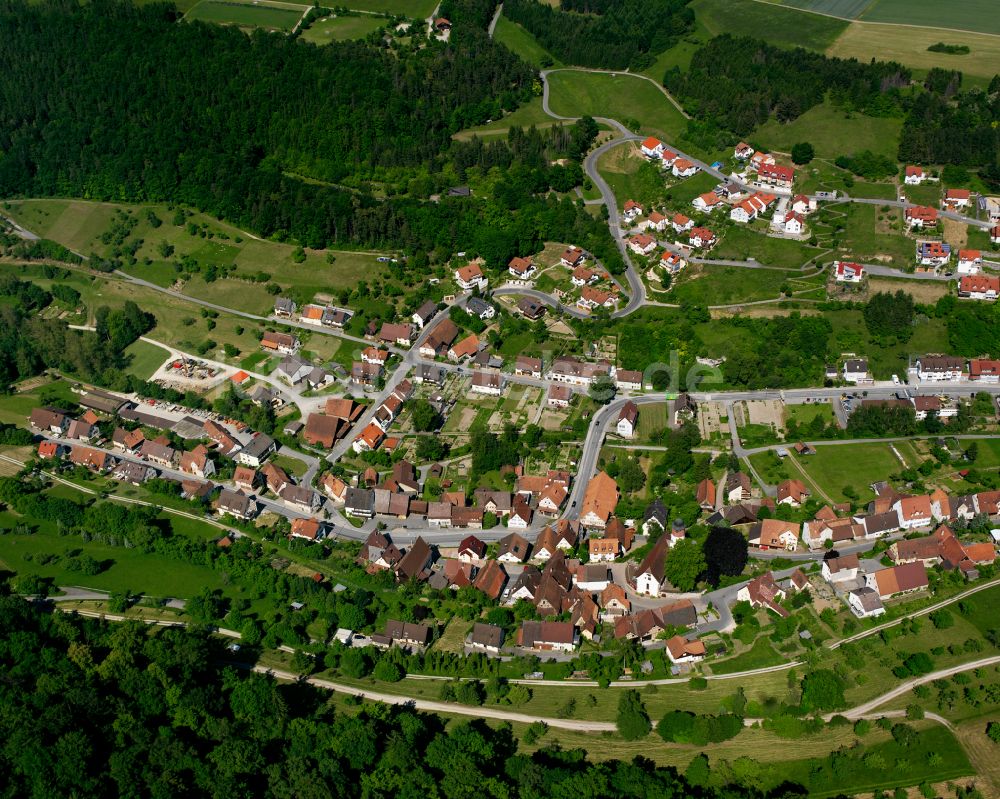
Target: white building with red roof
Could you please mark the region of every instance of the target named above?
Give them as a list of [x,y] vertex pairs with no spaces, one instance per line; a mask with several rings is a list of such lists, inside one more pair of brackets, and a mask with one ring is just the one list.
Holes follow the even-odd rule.
[[974,275],[979,273],[982,269],[983,260],[981,251],[972,249],[960,249],[958,255],[957,270],[958,274],[965,275]]
[[834,261],[834,273],[835,281],[839,283],[847,283],[856,284],[862,282],[865,274],[864,267],[860,264],[852,262],[842,261]]
[[922,184],[925,178],[925,172],[921,166],[909,165],[905,167],[904,183],[908,185],[918,185]]
[[679,158],[672,164],[672,174],[676,177],[689,177],[697,173],[697,166],[687,159]]
[[649,158],[657,158],[661,156],[664,151],[664,144],[657,138],[650,136],[643,141],[640,146],[641,153]]

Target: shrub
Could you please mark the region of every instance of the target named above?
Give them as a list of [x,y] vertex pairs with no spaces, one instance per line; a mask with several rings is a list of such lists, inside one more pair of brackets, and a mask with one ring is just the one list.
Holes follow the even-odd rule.
[[619,701],[617,720],[617,726],[620,733],[625,740],[637,740],[646,736],[651,731],[651,723],[641,700],[640,694],[635,690],[629,690],[624,692]]

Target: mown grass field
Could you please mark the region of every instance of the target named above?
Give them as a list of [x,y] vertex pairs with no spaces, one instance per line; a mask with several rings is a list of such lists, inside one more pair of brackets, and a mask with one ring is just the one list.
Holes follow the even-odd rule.
[[903,119],[870,117],[855,113],[849,117],[842,112],[835,109],[827,102],[810,109],[793,121],[784,124],[772,118],[754,132],[754,139],[773,151],[789,153],[793,145],[800,142],[809,142],[814,146],[817,156],[832,159],[840,155],[848,155],[867,150],[895,159]]
[[887,479],[889,475],[900,472],[903,467],[886,443],[863,443],[865,444],[822,445],[817,447],[816,455],[800,458],[800,464],[814,482],[836,501],[848,501],[842,489],[848,486],[853,487],[862,498],[871,497],[870,483]]
[[534,126],[539,128],[568,123],[557,120],[545,113],[542,107],[542,99],[538,97],[523,105],[516,110],[498,119],[483,125],[466,129],[455,134],[452,138],[459,139],[468,139],[474,135],[485,136],[505,135],[511,127],[520,127],[527,128]]
[[272,30],[291,31],[295,26],[305,10],[305,6],[298,6],[270,3],[265,0],[255,0],[251,3],[234,0],[202,0],[187,12],[184,19],[235,25],[242,27],[258,27]]
[[708,306],[728,305],[763,300],[778,299],[782,287],[787,283],[793,291],[820,285],[814,281],[798,280],[796,272],[767,269],[754,269],[706,264],[690,265],[674,283],[670,293],[670,301]]
[[561,62],[549,53],[537,40],[534,36],[518,24],[501,15],[498,21],[494,34],[494,38],[529,63],[539,69],[547,67],[560,66]]
[[316,21],[301,33],[300,39],[319,45],[323,45],[333,41],[341,41],[364,38],[369,34],[384,26],[388,22],[385,18],[366,14],[355,16],[337,16],[324,18]]
[[[713,259],[732,260],[745,260],[751,256],[759,263],[789,269],[799,269],[822,252],[818,249],[799,241],[770,237],[758,231],[764,223],[760,222],[756,229],[745,225],[735,225],[726,230],[720,242],[706,257]],[[755,272],[770,271],[774,270],[744,270]],[[766,280],[766,276],[758,275],[762,280]]]
[[128,368],[128,372],[141,379],[147,379],[169,358],[169,352],[161,347],[144,341],[136,341],[126,349],[126,353],[133,356]]
[[668,142],[677,138],[686,126],[686,121],[681,113],[667,98],[657,85],[645,79],[623,74],[590,73],[571,70],[552,72],[548,78],[550,89],[550,107],[554,114],[575,118],[584,115],[609,117],[624,123],[630,119],[639,123],[642,132],[656,135]]
[[[978,33],[947,31],[903,25],[873,24],[862,21],[852,23],[827,49],[828,55],[848,58],[853,57],[866,62],[874,53],[880,60],[892,60],[917,69],[929,69],[936,67],[960,70],[964,73],[988,78],[995,74],[1000,57],[1000,31]],[[928,47],[940,41],[950,44],[963,44],[970,47],[969,54],[959,55],[927,51]],[[986,17],[981,18],[982,22],[976,29],[985,31],[994,25],[995,9],[991,20],[986,22]]]
[[994,0],[964,0],[960,2],[942,3],[935,0],[874,0],[861,16],[864,21],[894,23],[1000,34],[1000,20]]
[[396,15],[400,15],[420,20],[426,19],[433,11],[437,5],[437,0],[347,0],[341,4],[349,9]]
[[748,0],[695,0],[690,6],[711,36],[726,33],[756,37],[778,46],[799,47],[822,51],[829,47],[848,26],[847,21],[804,12],[791,8]]

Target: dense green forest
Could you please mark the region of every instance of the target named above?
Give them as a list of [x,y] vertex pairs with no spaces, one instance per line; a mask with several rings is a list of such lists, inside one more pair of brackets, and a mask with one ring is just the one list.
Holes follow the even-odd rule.
[[835,106],[875,115],[900,113],[901,89],[908,84],[911,76],[908,69],[895,62],[875,62],[864,64],[854,59],[831,58],[802,48],[788,49],[776,47],[749,37],[734,37],[728,34],[713,38],[694,54],[689,71],[683,74],[676,66],[666,73],[663,84],[696,116],[715,120],[721,127],[740,135],[748,134],[772,116],[783,122],[790,121],[824,100],[828,93]]
[[689,0],[565,0],[558,9],[537,0],[505,0],[503,15],[526,28],[553,55],[565,63],[594,68],[641,70],[653,64],[656,55],[667,49],[694,27],[694,13],[688,6]]
[[[327,694],[304,684],[280,685],[268,676],[225,667],[223,646],[204,632],[169,629],[151,632],[140,623],[118,625],[45,612],[0,588],[0,739],[0,780],[3,796],[152,797],[168,799],[185,796],[242,797],[365,797],[393,799],[553,797],[731,797],[752,795],[737,785],[717,789],[706,759],[696,755],[689,771],[692,782],[672,768],[656,767],[650,760],[588,762],[585,752],[550,746],[531,754],[521,753],[509,725],[492,728],[480,720],[452,722],[406,709],[369,704],[336,710],[328,702]],[[784,784],[768,792],[752,791],[758,797],[803,796],[801,786]]]
[[1000,158],[1000,81],[994,79],[993,94],[977,90],[959,93],[950,98],[939,92],[923,92],[913,100],[902,131],[899,149],[899,159],[909,163],[940,163],[986,168],[986,177],[996,185],[1000,185],[1000,169],[996,166]]

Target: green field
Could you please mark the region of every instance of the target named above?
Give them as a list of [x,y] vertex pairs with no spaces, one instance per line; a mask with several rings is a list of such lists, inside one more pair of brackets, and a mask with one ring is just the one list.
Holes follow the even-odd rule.
[[877,118],[855,113],[849,116],[825,102],[810,109],[791,122],[781,123],[773,118],[755,131],[753,139],[773,151],[789,153],[794,143],[809,142],[814,146],[817,156],[832,159],[840,155],[848,155],[867,150],[895,159],[902,122],[899,118]]
[[[879,206],[852,203],[845,205],[831,206],[833,211],[846,213],[847,228],[842,233],[838,254],[863,263],[870,263],[876,260],[903,269],[912,264],[914,257],[914,242],[903,235],[901,230],[902,224],[897,211],[882,211]],[[863,188],[859,182],[854,190]]]
[[[200,213],[192,213],[186,220],[198,226],[205,235],[191,235],[184,226],[173,225],[173,213],[161,205],[131,206],[75,200],[25,200],[6,203],[3,210],[29,230],[60,243],[77,252],[107,255],[111,248],[100,241],[101,234],[114,227],[118,210],[128,212],[138,220],[130,236],[143,242],[136,255],[139,262],[127,270],[132,274],[162,286],[171,284],[177,277],[172,261],[189,256],[202,266],[235,264],[234,278],[207,283],[197,274],[184,285],[184,292],[241,310],[259,312],[271,306],[274,300],[265,290],[263,282],[249,282],[250,278],[263,274],[302,301],[311,301],[314,295],[354,287],[362,276],[368,280],[377,280],[386,273],[375,253],[331,250],[306,250],[303,263],[295,263],[295,245],[257,239],[232,226]],[[174,248],[169,260],[162,257],[159,247],[164,243]],[[153,212],[161,222],[157,228],[146,219],[147,210]]]
[[695,0],[690,6],[711,35],[726,33],[756,37],[778,46],[799,47],[823,51],[849,26],[846,21],[751,0]]
[[501,15],[498,21],[494,34],[494,38],[533,66],[540,69],[555,66],[561,66],[561,62],[556,59],[536,40],[534,36],[518,24]]
[[291,31],[302,16],[305,8],[266,3],[266,0],[256,0],[252,3],[240,2],[236,0],[202,0],[185,14],[185,19],[236,25],[242,27],[256,27],[274,30]]
[[669,294],[670,301],[705,306],[717,306],[764,300],[778,299],[783,285],[788,284],[793,291],[819,286],[819,281],[798,279],[796,272],[767,269],[755,269],[707,264],[691,265],[674,283]]
[[836,501],[848,501],[842,490],[845,486],[852,486],[863,499],[871,496],[869,485],[874,482],[887,479],[889,475],[900,472],[903,467],[886,443],[826,445],[817,446],[816,455],[800,458],[800,464],[813,481]]
[[[799,241],[769,237],[755,230],[765,223],[761,222],[757,228],[745,225],[734,225],[726,230],[719,244],[705,257],[724,260],[745,260],[752,255],[758,263],[790,269],[799,269],[821,253],[819,249]],[[766,280],[766,276],[760,275],[761,280]],[[745,270],[759,272],[764,270]]]
[[314,44],[321,45],[334,41],[341,41],[365,38],[369,34],[384,26],[387,22],[386,18],[372,15],[358,15],[356,16],[333,16],[318,20],[301,32],[300,39]]
[[622,74],[589,73],[580,71],[566,70],[551,73],[548,78],[550,89],[550,107],[554,114],[570,117],[585,115],[613,118],[624,124],[628,119],[638,122],[642,133],[654,134],[667,141],[675,140],[686,127],[686,121],[681,113],[668,99],[657,84],[643,78]]
[[777,653],[769,641],[762,636],[756,640],[750,649],[734,657],[712,664],[711,669],[713,674],[726,674],[776,665],[782,663],[784,658]]
[[368,11],[377,13],[403,16],[418,20],[423,20],[430,16],[437,5],[436,0],[348,0],[340,4],[352,10]]
[[835,418],[831,404],[827,402],[818,402],[805,404],[790,404],[785,406],[784,417],[786,425],[793,419],[800,426],[808,424],[817,418],[821,418],[826,423],[834,422]]
[[908,357],[911,353],[948,352],[948,339],[944,319],[928,319],[915,326],[912,337],[908,342],[887,347],[874,345],[870,339],[861,312],[852,310],[826,314],[833,328],[831,347],[833,351],[864,353],[868,358],[870,367],[877,380],[888,380],[894,373],[901,376],[905,373],[908,362]]
[[561,124],[568,124],[555,119],[544,112],[540,96],[521,106],[516,110],[498,119],[483,125],[467,129],[456,133],[453,138],[458,139],[468,139],[474,135],[483,136],[506,134],[510,127],[550,127]]
[[654,435],[666,429],[669,424],[669,402],[644,404],[639,407],[639,415],[635,439],[640,442],[650,442]]
[[865,11],[871,4],[873,0],[784,0],[778,4],[828,15],[848,19],[855,19]]
[[137,340],[126,349],[126,353],[132,356],[128,368],[128,372],[143,380],[148,380],[153,374],[169,357],[169,352],[163,348],[145,341]]

